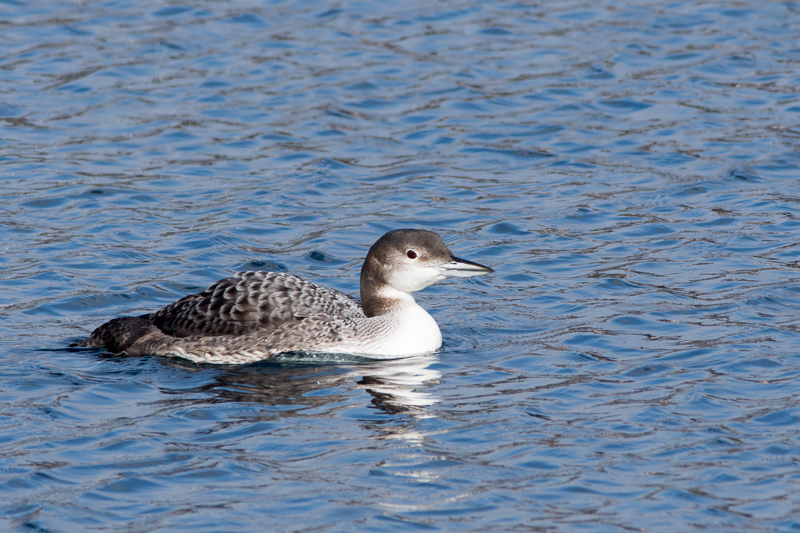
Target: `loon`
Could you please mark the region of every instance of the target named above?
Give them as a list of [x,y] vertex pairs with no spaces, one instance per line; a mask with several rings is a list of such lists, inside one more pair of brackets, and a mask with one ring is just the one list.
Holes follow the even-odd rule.
[[227,364],[244,364],[266,359],[281,353],[304,352],[364,355],[375,358],[393,358],[433,352],[442,346],[442,336],[437,323],[414,299],[412,294],[447,277],[470,277],[495,272],[490,267],[455,257],[438,234],[427,230],[399,229],[385,234],[370,248],[361,271],[360,286],[361,300],[304,280],[297,276],[281,272],[247,271],[217,282],[201,293],[189,295],[155,312],[137,317],[120,317],[103,324],[77,346],[102,347],[117,353],[179,357],[198,363]]

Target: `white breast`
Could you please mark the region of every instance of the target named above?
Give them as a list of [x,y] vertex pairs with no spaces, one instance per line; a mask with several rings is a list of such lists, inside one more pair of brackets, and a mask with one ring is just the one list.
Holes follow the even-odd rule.
[[352,352],[364,354],[368,354],[373,357],[398,357],[433,352],[442,346],[442,337],[439,327],[431,315],[413,301],[388,313],[368,320],[380,326],[376,329],[370,328],[369,334],[353,339]]

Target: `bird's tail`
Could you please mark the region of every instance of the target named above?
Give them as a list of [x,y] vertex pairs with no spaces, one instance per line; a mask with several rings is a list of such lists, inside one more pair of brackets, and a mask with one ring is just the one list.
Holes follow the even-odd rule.
[[139,317],[126,317],[116,318],[100,326],[86,339],[77,343],[76,346],[81,347],[104,347],[110,351],[117,353],[126,351],[134,342],[140,339],[154,328],[154,327],[146,315]]

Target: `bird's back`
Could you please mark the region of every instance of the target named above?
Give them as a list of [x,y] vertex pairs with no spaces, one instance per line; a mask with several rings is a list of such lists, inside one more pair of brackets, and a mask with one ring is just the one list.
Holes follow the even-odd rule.
[[146,317],[164,333],[175,337],[239,335],[257,332],[267,334],[288,323],[299,321],[311,315],[323,314],[333,317],[364,317],[360,301],[344,294],[304,280],[298,276],[279,272],[240,272],[234,277],[220,280],[201,293],[187,296]]
[[240,272],[233,277],[220,280],[201,293],[189,295],[151,314],[138,317],[124,317],[110,321],[97,328],[88,339],[79,344],[83,346],[103,346],[115,352],[125,351],[146,337],[156,337],[164,341],[166,336],[176,339],[186,338],[256,336],[265,338],[278,329],[291,327],[309,317],[322,315],[334,318],[365,318],[360,302],[344,294],[304,280],[298,276],[277,272],[251,272]]

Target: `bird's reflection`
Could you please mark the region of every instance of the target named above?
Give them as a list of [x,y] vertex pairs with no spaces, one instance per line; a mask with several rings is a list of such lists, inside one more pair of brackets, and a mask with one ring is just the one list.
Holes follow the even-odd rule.
[[438,402],[433,387],[440,382],[441,374],[435,367],[438,360],[437,355],[429,354],[393,360],[381,360],[326,358],[303,355],[283,357],[258,364],[236,367],[219,367],[199,366],[175,360],[162,360],[165,365],[215,374],[212,380],[197,388],[197,392],[214,393],[214,401],[256,402],[281,408],[279,412],[288,414],[345,401],[352,404],[352,390],[359,387],[371,396],[371,404],[386,414],[411,414],[416,418],[429,418],[433,416],[429,408]]
[[353,368],[352,376],[358,374],[362,377],[355,382],[373,396],[372,404],[389,413],[404,413],[413,412],[416,417],[431,417],[428,407],[438,402],[432,390],[432,385],[440,383],[441,373],[432,366],[437,361],[434,355],[424,355],[404,359],[372,363],[359,368]]

